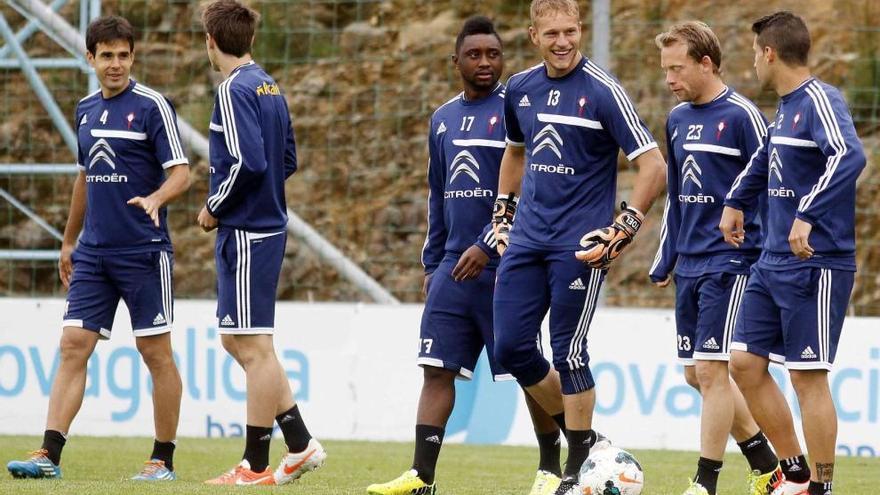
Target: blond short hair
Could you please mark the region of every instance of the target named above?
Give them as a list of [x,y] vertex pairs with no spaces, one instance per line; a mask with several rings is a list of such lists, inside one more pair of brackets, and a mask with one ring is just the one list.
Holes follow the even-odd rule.
[[579,18],[579,7],[576,0],[532,0],[530,7],[530,18],[533,25],[537,18],[553,13],[561,12]]
[[667,47],[677,42],[685,43],[688,48],[688,55],[697,62],[701,62],[704,56],[708,56],[714,65],[714,71],[720,74],[721,60],[721,47],[718,38],[708,25],[699,21],[687,21],[673,26],[667,31],[659,34],[655,37],[655,42],[658,48]]

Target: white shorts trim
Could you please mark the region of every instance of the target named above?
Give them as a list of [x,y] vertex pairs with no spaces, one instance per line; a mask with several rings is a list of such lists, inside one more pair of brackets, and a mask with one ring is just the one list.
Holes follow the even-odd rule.
[[512,374],[508,373],[504,374],[498,374],[493,376],[494,381],[496,382],[511,381],[515,381],[516,379]]
[[133,335],[136,337],[145,337],[150,336],[159,335],[171,332],[173,327],[170,325],[166,325],[161,327],[146,328],[133,330]]
[[218,328],[218,333],[222,335],[274,335],[274,328],[266,327],[238,328],[228,327]]
[[830,371],[832,368],[832,364],[827,362],[793,362],[789,361],[784,363],[785,367],[790,370],[823,370]]
[[685,366],[695,366],[695,359],[691,358],[684,358],[678,357],[677,360],[679,363]]
[[730,361],[730,353],[713,353],[693,352],[693,360],[712,361]]
[[[443,360],[425,357],[418,357],[416,363],[420,366],[427,366],[436,368],[447,369]],[[474,372],[463,367],[460,367],[457,373],[456,379],[467,380],[467,381],[472,380]]]
[[83,324],[83,320],[76,320],[70,319],[72,320],[63,320],[62,323],[62,328],[65,327],[71,327],[84,328]]
[[635,150],[627,155],[627,160],[631,161],[648,151],[658,148],[657,142],[651,142],[646,145]]
[[[745,352],[750,352],[746,343],[739,342],[733,341],[730,346],[731,350],[737,350]],[[785,364],[786,360],[785,356],[773,353],[768,353],[770,361],[780,364]]]

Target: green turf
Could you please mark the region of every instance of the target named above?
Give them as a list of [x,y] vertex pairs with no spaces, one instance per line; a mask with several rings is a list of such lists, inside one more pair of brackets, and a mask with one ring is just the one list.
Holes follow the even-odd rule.
[[[144,438],[111,438],[73,437],[65,450],[63,465],[65,479],[60,481],[18,480],[0,477],[0,494],[122,494],[126,495],[194,493],[198,494],[241,493],[241,488],[224,489],[202,485],[201,481],[218,475],[236,464],[243,447],[243,439],[180,439],[175,461],[179,480],[171,483],[146,484],[124,481],[136,471],[151,447],[151,440]],[[446,445],[441,453],[437,478],[439,493],[461,495],[526,494],[533,480],[537,459],[537,448],[457,445]],[[389,480],[404,471],[411,463],[411,445],[407,443],[327,442],[328,462],[321,470],[309,474],[293,485],[269,488],[245,488],[246,493],[335,494],[364,494],[367,484]],[[679,495],[693,473],[697,454],[686,452],[633,450],[647,472],[645,495]],[[847,495],[876,495],[880,490],[880,459],[839,458],[836,471],[836,493]],[[743,494],[746,466],[741,455],[729,454],[719,485],[719,494]],[[38,437],[0,436],[0,460],[20,459],[39,444]],[[282,441],[274,440],[272,455],[273,462],[280,458]]]

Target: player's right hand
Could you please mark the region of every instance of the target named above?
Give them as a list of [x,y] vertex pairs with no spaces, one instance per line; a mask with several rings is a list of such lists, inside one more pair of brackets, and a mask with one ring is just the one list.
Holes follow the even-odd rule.
[[660,281],[654,282],[652,283],[657,287],[664,288],[670,285],[672,279],[671,275],[667,275],[665,279]]
[[497,244],[496,248],[500,256],[503,255],[509,244],[509,234],[514,220],[517,204],[516,195],[512,192],[508,194],[499,194],[494,204],[493,211],[493,231]]
[[67,245],[62,245],[58,266],[60,279],[65,288],[69,288],[70,280],[73,274],[72,255],[75,246]]
[[744,241],[745,234],[744,227],[744,215],[742,211],[733,207],[725,206],[722,215],[719,227],[723,235],[725,242],[735,247],[739,248]]

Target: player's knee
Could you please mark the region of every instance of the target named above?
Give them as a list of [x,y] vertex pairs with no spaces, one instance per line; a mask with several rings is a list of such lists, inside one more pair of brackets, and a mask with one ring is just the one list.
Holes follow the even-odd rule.
[[828,388],[827,377],[827,372],[824,370],[790,370],[790,377],[792,385],[799,397],[810,394],[821,392]]
[[506,369],[516,376],[518,370],[529,360],[524,358],[528,358],[528,353],[524,353],[522,349],[514,339],[496,338],[494,349],[496,361],[505,369]]
[[69,332],[64,332],[59,345],[59,349],[61,360],[67,363],[86,363],[92,353],[93,345],[88,339],[81,335],[74,335]]
[[137,346],[138,350],[141,355],[144,362],[150,370],[157,369],[175,365],[172,354],[169,347],[153,345],[145,345],[139,343]]
[[706,390],[719,384],[724,385],[729,383],[729,375],[727,363],[723,361],[701,361],[697,360],[694,368],[694,372],[697,383],[697,390]]
[[684,374],[686,383],[695,389],[699,391],[700,389],[700,383],[697,377],[696,366],[684,366]]
[[423,366],[423,377],[425,386],[441,386],[449,384],[453,384],[456,376],[456,372],[443,368],[428,366]]
[[740,388],[747,387],[754,378],[755,369],[752,364],[747,353],[739,352],[734,351],[731,355],[731,358],[729,364],[729,370],[730,374],[736,383]]

